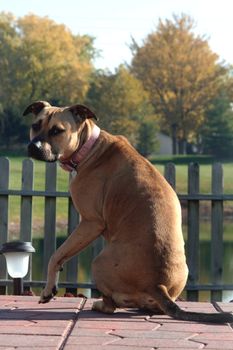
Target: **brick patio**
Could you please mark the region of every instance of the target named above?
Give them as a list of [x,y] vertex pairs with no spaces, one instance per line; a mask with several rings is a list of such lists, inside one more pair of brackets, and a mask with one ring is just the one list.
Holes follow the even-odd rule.
[[[151,315],[133,310],[120,310],[112,316],[104,315],[90,311],[93,300],[87,300],[83,298],[63,298],[59,297],[47,304],[38,304],[38,297],[22,296],[0,296],[0,349],[34,349],[96,350],[133,350],[138,349],[142,350],[157,349],[213,349],[218,350],[233,349],[233,333],[230,325],[219,325],[201,324],[174,320],[166,316],[156,315]],[[233,311],[233,304],[218,303],[215,307],[210,303],[202,303],[180,302],[180,307],[195,311],[216,312],[216,307],[226,311]]]

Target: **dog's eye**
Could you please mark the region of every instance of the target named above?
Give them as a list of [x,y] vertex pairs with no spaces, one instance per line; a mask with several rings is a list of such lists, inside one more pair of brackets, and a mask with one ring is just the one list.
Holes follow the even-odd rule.
[[53,127],[49,130],[49,136],[55,136],[64,132],[65,132],[65,129],[63,129],[59,128],[55,126]]
[[31,124],[33,125],[31,126],[33,131],[36,132],[38,132],[41,128],[41,123],[38,122],[38,123]]

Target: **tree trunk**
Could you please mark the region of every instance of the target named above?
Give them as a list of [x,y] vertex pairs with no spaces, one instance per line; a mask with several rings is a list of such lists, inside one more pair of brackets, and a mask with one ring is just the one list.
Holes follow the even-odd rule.
[[186,154],[187,154],[186,150],[187,146],[187,142],[185,138],[181,138],[183,139],[179,140],[179,154],[185,155]]
[[175,155],[177,154],[177,124],[173,124],[171,125],[172,141],[172,154]]

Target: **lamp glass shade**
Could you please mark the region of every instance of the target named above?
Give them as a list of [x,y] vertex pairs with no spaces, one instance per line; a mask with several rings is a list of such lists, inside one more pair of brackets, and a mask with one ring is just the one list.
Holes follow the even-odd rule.
[[9,274],[12,278],[23,278],[27,273],[28,272],[29,260],[30,253],[26,252],[5,252],[4,255],[6,259],[7,266],[7,270]]

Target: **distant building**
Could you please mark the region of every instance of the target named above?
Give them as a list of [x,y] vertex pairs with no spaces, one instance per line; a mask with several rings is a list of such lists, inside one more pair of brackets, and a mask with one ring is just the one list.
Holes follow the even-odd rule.
[[171,155],[172,153],[172,141],[171,137],[168,136],[162,133],[158,133],[157,136],[157,138],[159,145],[158,149],[156,153],[162,155]]

